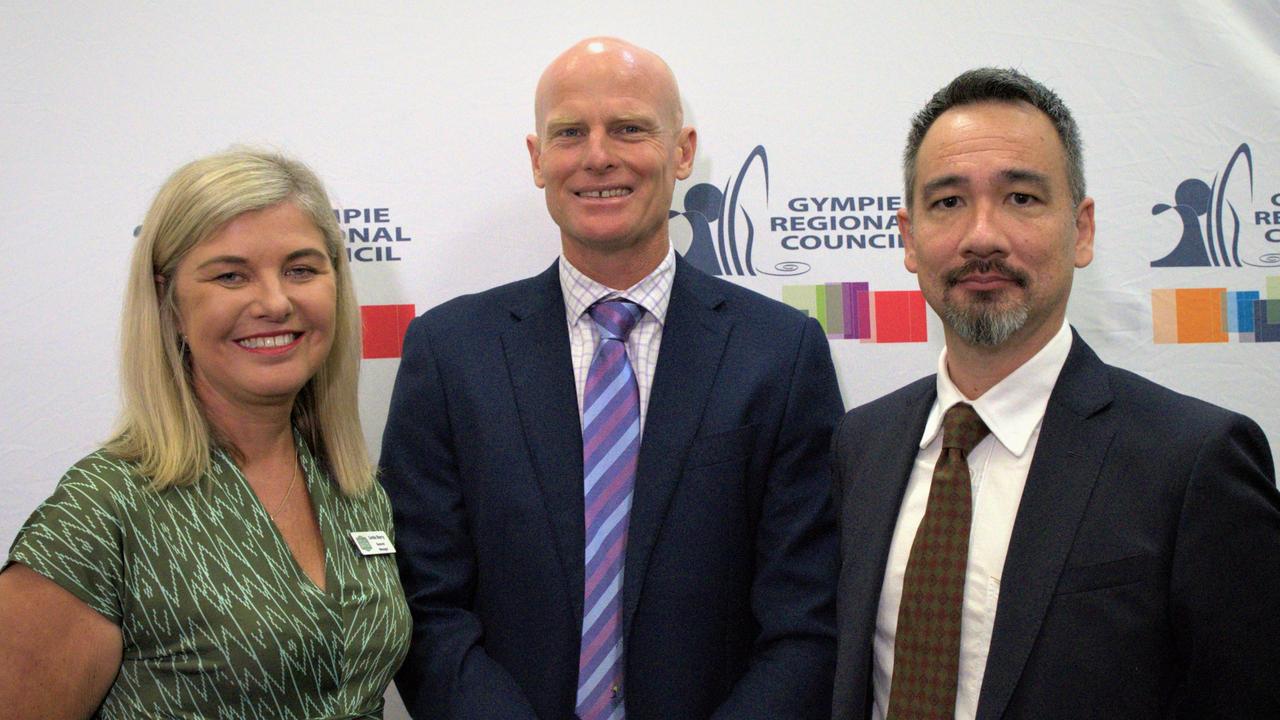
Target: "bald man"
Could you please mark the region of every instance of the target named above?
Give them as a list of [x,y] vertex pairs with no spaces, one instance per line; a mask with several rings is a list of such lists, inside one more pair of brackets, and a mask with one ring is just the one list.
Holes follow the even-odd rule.
[[538,276],[443,304],[414,321],[407,334],[382,450],[383,476],[396,515],[398,562],[414,621],[413,643],[396,685],[416,718],[651,719],[828,717],[834,659],[833,592],[837,561],[826,456],[835,419],[842,410],[826,339],[816,322],[781,304],[697,271],[672,252],[667,223],[675,182],[690,175],[698,135],[684,125],[676,79],[659,56],[614,38],[590,38],[572,47],[550,64],[538,83],[535,106],[536,133],[527,139],[534,179],[561,234],[561,256]]

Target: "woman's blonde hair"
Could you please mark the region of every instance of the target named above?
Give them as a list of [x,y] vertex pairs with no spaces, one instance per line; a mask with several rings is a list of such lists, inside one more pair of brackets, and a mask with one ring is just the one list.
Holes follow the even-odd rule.
[[271,152],[237,148],[193,161],[178,169],[162,186],[145,217],[133,254],[125,299],[122,329],[122,411],[118,426],[105,448],[117,456],[135,462],[157,490],[194,483],[211,468],[211,449],[217,445],[235,453],[208,423],[193,390],[184,342],[180,336],[173,278],[178,265],[191,249],[241,214],[290,201],[307,214],[321,232],[337,278],[334,340],[328,358],[295,398],[292,422],[346,495],[359,494],[372,483],[373,473],[359,420],[357,394],[362,331],[342,232],[321,182],[304,164]]

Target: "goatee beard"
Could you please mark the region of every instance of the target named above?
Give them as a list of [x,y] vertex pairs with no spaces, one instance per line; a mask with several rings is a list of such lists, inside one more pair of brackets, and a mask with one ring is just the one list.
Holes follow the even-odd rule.
[[[997,294],[982,292],[970,306],[962,306],[948,300],[944,302],[942,317],[946,325],[958,336],[971,345],[983,347],[995,347],[1004,343],[1024,326],[1029,316],[1029,310],[1026,302],[1020,302],[1009,308],[999,308],[995,304],[998,300]],[[1026,274],[1008,266],[1000,259],[988,260],[973,260],[947,274],[945,281],[949,290],[970,275],[996,272],[1012,281],[1020,288],[1026,289],[1029,280]]]
[[1029,314],[1027,306],[1022,302],[1010,308],[998,308],[985,303],[969,307],[962,307],[948,302],[943,308],[943,319],[947,327],[969,344],[982,347],[995,347],[1004,343],[1025,325]]

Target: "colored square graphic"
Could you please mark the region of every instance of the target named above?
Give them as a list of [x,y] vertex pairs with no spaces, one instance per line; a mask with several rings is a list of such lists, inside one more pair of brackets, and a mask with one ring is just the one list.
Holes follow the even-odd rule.
[[1177,331],[1178,343],[1223,343],[1229,341],[1224,321],[1225,313],[1225,288],[1184,288],[1175,290],[1177,311]]
[[415,316],[415,307],[412,303],[400,305],[366,305],[361,307],[363,358],[372,359],[400,358],[402,350],[403,338],[409,324]]
[[1258,291],[1228,291],[1224,309],[1226,313],[1225,325],[1228,332],[1253,334],[1255,321],[1255,302],[1260,299]]
[[1157,343],[1223,343],[1229,340],[1227,329],[1229,320],[1226,300],[1227,294],[1225,288],[1181,288],[1152,290],[1153,341]]
[[829,337],[844,337],[847,331],[846,325],[847,319],[844,307],[843,294],[843,288],[841,283],[829,283],[822,287],[825,307],[825,323],[823,323]]
[[1153,342],[1157,344],[1177,344],[1177,314],[1176,291],[1172,289],[1154,289],[1152,296]]
[[1254,342],[1280,342],[1280,299],[1270,299],[1264,300],[1260,299],[1254,301]]
[[1153,341],[1158,344],[1223,343],[1234,340],[1242,343],[1265,342],[1280,342],[1280,275],[1265,278],[1265,290],[1228,290],[1224,288],[1166,288],[1151,290],[1153,331]]
[[[782,302],[803,312],[808,316],[817,319],[826,331],[827,330],[825,319],[825,287],[820,285],[788,285],[782,287]],[[824,310],[821,316],[818,311],[820,294],[822,298],[821,306]]]
[[830,339],[857,339],[870,342],[927,342],[927,324],[924,299],[921,291],[870,291],[868,282],[842,282],[817,285],[789,285],[782,288],[782,301],[804,312],[818,321]]
[[922,342],[927,341],[927,327],[924,298],[921,292],[917,291],[878,291],[873,294],[875,328],[872,337],[872,342],[885,343]]
[[867,339],[871,337],[871,329],[872,319],[870,309],[870,299],[869,283],[865,282],[844,283],[847,290],[843,297],[845,303],[846,319],[846,338]]

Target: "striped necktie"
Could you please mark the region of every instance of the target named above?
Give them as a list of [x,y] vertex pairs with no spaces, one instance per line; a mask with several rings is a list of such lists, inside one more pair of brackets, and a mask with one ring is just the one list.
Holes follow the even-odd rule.
[[621,601],[626,539],[640,440],[639,399],[638,386],[626,352],[626,337],[644,311],[639,305],[617,298],[595,303],[588,311],[599,329],[600,341],[587,375],[583,401],[585,568],[583,616],[576,710],[580,720],[621,720],[625,715],[622,692],[623,664]]

